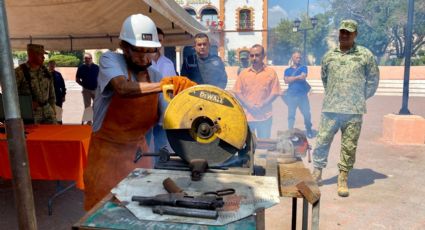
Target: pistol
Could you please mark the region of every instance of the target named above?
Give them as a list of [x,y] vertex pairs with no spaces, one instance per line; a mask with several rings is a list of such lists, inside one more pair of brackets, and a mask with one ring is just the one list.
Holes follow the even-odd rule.
[[168,194],[161,194],[154,196],[150,197],[138,196],[133,196],[131,201],[135,201],[139,202],[139,205],[152,206],[160,205],[167,206],[181,207],[199,209],[210,210],[214,210],[220,208],[224,206],[224,202],[222,197],[216,196],[207,195],[195,196],[189,196],[184,193],[172,193]]

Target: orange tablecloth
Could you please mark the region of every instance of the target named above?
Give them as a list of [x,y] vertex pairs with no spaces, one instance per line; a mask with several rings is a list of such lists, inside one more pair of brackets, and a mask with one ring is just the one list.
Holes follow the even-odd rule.
[[[83,171],[86,165],[91,131],[91,127],[86,125],[36,125],[25,127],[29,162],[31,179],[54,180],[75,180],[77,188],[84,189],[83,175]],[[11,173],[6,137],[4,134],[0,134],[0,176],[4,178],[11,178]]]

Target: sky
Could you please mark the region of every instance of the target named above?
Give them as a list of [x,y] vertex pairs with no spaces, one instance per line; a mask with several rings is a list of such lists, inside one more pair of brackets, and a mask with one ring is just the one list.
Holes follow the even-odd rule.
[[307,4],[309,1],[309,15],[312,16],[321,12],[324,10],[320,5],[318,0],[269,0],[268,3],[268,21],[269,27],[274,27],[283,19],[288,19],[293,20],[296,18],[300,18],[302,14],[305,14],[307,10]]

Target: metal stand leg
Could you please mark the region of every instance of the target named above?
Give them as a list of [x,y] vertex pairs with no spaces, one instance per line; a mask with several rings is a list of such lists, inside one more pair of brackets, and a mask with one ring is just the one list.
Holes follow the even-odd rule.
[[313,203],[312,212],[312,230],[318,230],[319,228],[319,219],[320,203],[320,198],[314,205]]
[[308,202],[304,197],[303,202],[303,206],[302,223],[302,228],[303,230],[307,230],[308,228]]
[[48,215],[51,216],[52,214],[52,208],[53,200],[57,197],[61,195],[65,192],[69,190],[75,186],[76,184],[77,183],[73,182],[68,186],[64,188],[60,185],[60,181],[57,181],[56,186],[56,192],[49,198],[48,203]]
[[292,230],[296,230],[297,213],[297,199],[298,198],[294,197],[292,199],[292,219],[291,228]]
[[265,209],[263,208],[261,208],[256,210],[256,229],[259,230],[265,230]]

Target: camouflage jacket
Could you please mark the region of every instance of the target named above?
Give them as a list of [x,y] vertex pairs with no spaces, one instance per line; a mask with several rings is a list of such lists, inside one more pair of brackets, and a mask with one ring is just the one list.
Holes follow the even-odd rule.
[[21,66],[18,66],[15,70],[18,92],[19,95],[32,95],[34,101],[42,105],[49,103],[54,107],[55,103],[55,96],[53,76],[47,71],[46,67],[42,66],[39,70],[29,70],[31,82],[32,90],[28,87],[30,86],[25,78],[23,70]]
[[327,52],[322,60],[321,76],[325,92],[325,97],[323,103],[322,112],[328,112],[348,114],[362,114],[366,113],[366,100],[374,95],[377,89],[379,82],[379,69],[372,53],[366,48],[355,44],[347,53],[343,53],[339,48],[334,49]]

